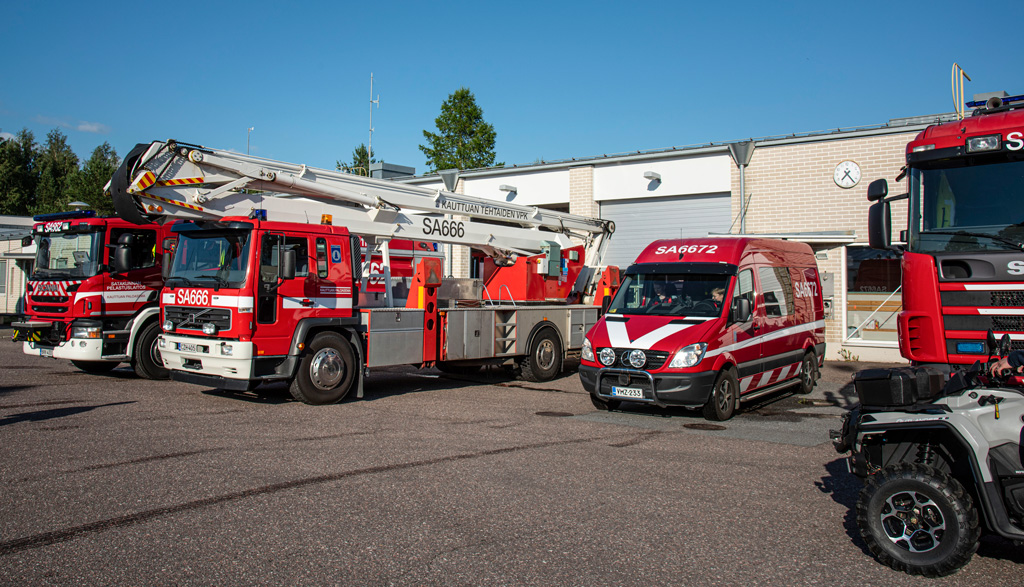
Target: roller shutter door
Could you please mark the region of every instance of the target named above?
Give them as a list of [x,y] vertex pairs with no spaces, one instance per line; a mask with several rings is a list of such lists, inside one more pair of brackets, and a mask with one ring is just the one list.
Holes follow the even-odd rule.
[[605,256],[605,264],[618,266],[624,269],[630,265],[647,245],[656,239],[705,237],[708,233],[728,233],[731,223],[730,194],[716,194],[696,196],[681,196],[604,201],[600,203],[600,214],[603,219],[615,221],[616,228]]

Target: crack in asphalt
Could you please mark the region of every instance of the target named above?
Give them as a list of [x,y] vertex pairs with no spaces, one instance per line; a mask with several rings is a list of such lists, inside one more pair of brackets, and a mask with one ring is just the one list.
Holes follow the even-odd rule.
[[349,478],[385,472],[428,466],[444,463],[461,461],[542,448],[571,445],[603,440],[606,436],[599,436],[537,443],[427,459],[405,463],[377,466],[283,482],[148,510],[107,519],[67,528],[0,542],[0,557],[26,550],[48,546],[74,539],[81,536],[134,525],[170,515],[201,509],[248,498],[278,493],[283,491],[337,481]]

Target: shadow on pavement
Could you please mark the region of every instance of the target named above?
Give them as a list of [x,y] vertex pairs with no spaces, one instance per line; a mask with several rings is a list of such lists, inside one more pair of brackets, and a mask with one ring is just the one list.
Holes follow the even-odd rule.
[[17,414],[0,418],[0,426],[4,426],[21,422],[36,422],[45,421],[75,415],[93,410],[99,408],[136,403],[133,401],[125,401],[91,406],[84,406],[63,408],[26,412],[21,414]]

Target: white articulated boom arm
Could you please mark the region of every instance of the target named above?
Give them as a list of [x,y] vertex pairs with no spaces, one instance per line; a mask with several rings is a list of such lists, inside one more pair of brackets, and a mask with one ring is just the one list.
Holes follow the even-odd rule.
[[[109,187],[118,215],[134,223],[163,222],[180,219],[215,220],[228,216],[254,216],[264,209],[269,220],[320,224],[323,215],[330,215],[334,224],[342,225],[360,236],[422,240],[473,246],[499,258],[510,252],[533,255],[541,251],[542,241],[557,242],[563,249],[573,246],[570,236],[585,242],[587,267],[600,266],[609,235],[615,230],[613,222],[415,186],[211,149],[173,141],[137,145],[114,174]],[[470,220],[449,219],[446,215],[466,217]]]

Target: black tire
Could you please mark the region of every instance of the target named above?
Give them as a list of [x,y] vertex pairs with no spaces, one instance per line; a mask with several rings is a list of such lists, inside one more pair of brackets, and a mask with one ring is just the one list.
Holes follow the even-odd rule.
[[170,371],[164,367],[157,344],[157,339],[162,331],[154,320],[143,328],[137,337],[132,353],[131,364],[136,374],[143,379],[158,380],[169,379]]
[[733,416],[738,400],[739,389],[738,382],[735,372],[731,369],[725,369],[719,373],[707,402],[703,408],[703,414],[706,419],[714,421],[725,421]]
[[482,365],[478,364],[462,364],[450,362],[438,361],[435,366],[441,371],[445,373],[459,375],[469,375],[477,373],[481,370]]
[[92,361],[72,360],[71,362],[74,366],[83,371],[92,374],[102,374],[110,372],[120,364],[119,362],[111,361]]
[[336,403],[344,399],[354,386],[358,374],[354,351],[349,342],[339,335],[331,332],[325,332],[316,335],[308,346],[302,358],[296,375],[290,387],[290,392],[295,399],[311,405],[323,405]]
[[801,394],[808,394],[812,392],[818,378],[818,367],[815,352],[808,350],[803,357],[801,364],[801,370],[799,376],[799,385],[796,386],[796,393]]
[[[883,564],[907,573],[935,577],[951,574],[967,564],[978,547],[980,533],[979,518],[971,497],[959,482],[951,476],[925,465],[902,463],[886,467],[869,478],[859,497],[857,505],[857,520],[861,535],[870,550]],[[907,537],[908,530],[914,531]]]
[[562,347],[557,335],[549,328],[545,328],[536,335],[530,346],[529,354],[521,362],[521,375],[524,380],[534,382],[549,381],[559,374],[562,364]]
[[606,411],[617,410],[622,402],[619,400],[607,400],[600,398],[593,394],[589,394],[593,405],[599,410]]

